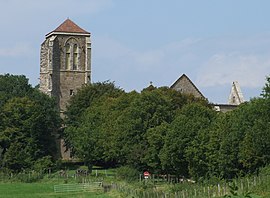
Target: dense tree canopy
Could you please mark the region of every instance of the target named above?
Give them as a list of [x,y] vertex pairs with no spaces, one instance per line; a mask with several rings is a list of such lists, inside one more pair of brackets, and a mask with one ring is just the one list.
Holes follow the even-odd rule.
[[[255,98],[241,105],[235,110],[225,114],[214,111],[211,105],[205,100],[195,98],[190,95],[185,95],[166,87],[156,88],[151,85],[139,93],[135,91],[127,93],[110,82],[96,83],[84,86],[71,100],[66,112],[65,127],[62,135],[75,156],[84,161],[90,166],[94,164],[99,164],[112,167],[126,165],[132,166],[140,171],[147,170],[153,173],[172,174],[193,178],[197,180],[211,177],[226,178],[232,178],[236,176],[256,172],[260,167],[270,164],[270,117],[269,76],[260,98]],[[23,76],[1,75],[0,81],[0,151],[1,167],[17,171],[43,166],[41,164],[50,164],[49,161],[56,152],[54,137],[61,122],[53,100],[30,86],[27,79]]]
[[[79,121],[80,125],[73,124],[70,118],[67,118],[67,127],[65,130],[65,137],[74,153],[81,158],[90,163],[96,162],[111,165],[131,165],[139,169],[157,168],[152,165],[157,162],[149,162],[148,159],[153,158],[157,159],[163,143],[165,135],[168,131],[163,131],[160,135],[164,136],[157,140],[161,145],[160,147],[151,136],[156,137],[153,131],[160,130],[162,126],[172,122],[177,113],[184,105],[196,102],[207,107],[207,102],[193,97],[189,95],[185,95],[165,87],[157,88],[152,86],[145,89],[140,93],[135,92],[116,94],[104,94],[96,98],[88,107],[84,109],[82,114],[78,114],[73,120]],[[86,87],[82,90],[86,95],[90,95],[91,89]],[[72,100],[68,109],[73,109],[73,101],[80,100],[78,95],[76,100]],[[112,86],[109,82],[101,84],[104,86]],[[147,152],[152,149],[155,154]],[[159,160],[159,168],[161,171],[161,164]],[[116,88],[116,93],[120,92]],[[98,86],[94,84],[91,86]]]
[[53,100],[46,95],[33,88],[28,84],[28,80],[23,76],[15,76],[6,74],[8,75],[0,75],[0,95],[1,99],[0,112],[0,150],[1,166],[5,168],[17,171],[25,169],[32,169],[34,166],[36,161],[44,157],[50,159],[46,156],[56,156],[56,152],[55,137],[57,129],[60,127],[60,118]]
[[124,91],[119,88],[115,87],[114,83],[108,82],[100,82],[96,83],[90,84],[85,85],[82,89],[79,89],[77,94],[75,96],[71,98],[70,103],[72,105],[69,105],[66,112],[65,111],[66,117],[66,124],[72,125],[74,126],[78,124],[78,120],[85,110],[93,104],[91,103],[93,103],[98,100],[102,97],[115,97],[120,95]]
[[[72,100],[68,109],[66,127],[64,135],[76,156],[91,164],[97,163],[109,166],[129,165],[139,170],[149,170],[154,173],[163,173],[180,175],[197,179],[214,177],[223,178],[231,178],[243,174],[251,173],[270,163],[270,125],[269,77],[267,82],[263,90],[262,98],[255,98],[241,105],[235,110],[226,114],[216,112],[207,101],[195,98],[190,95],[185,95],[165,87],[158,88],[151,86],[147,87],[140,93],[135,92],[125,93],[109,82],[94,84],[81,90],[78,95]],[[99,85],[103,87],[100,92],[95,91]]]

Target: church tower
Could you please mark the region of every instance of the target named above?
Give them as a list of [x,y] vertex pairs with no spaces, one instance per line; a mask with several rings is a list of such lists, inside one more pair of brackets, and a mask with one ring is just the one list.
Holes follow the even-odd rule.
[[[63,116],[70,97],[75,94],[77,90],[85,84],[90,83],[91,79],[91,48],[90,33],[81,28],[68,18],[61,25],[51,32],[46,35],[45,41],[41,44],[40,59],[40,90],[43,92],[56,99],[58,108],[62,118]],[[65,147],[64,139],[57,140],[56,141],[58,147],[59,153],[62,159],[67,160],[71,160],[70,150]]]
[[90,83],[91,79],[91,48],[90,33],[81,28],[68,18],[61,25],[51,32],[46,35],[45,41],[41,44],[40,59],[40,90],[50,96],[55,97],[61,114],[66,110],[66,106],[71,96],[75,94],[77,90],[85,84]]

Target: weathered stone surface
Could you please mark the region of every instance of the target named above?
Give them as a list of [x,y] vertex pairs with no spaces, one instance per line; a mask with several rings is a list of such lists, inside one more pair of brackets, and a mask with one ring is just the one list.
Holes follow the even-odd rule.
[[233,105],[238,105],[244,102],[244,98],[242,93],[240,87],[239,83],[236,81],[234,81],[232,85],[232,86],[228,102],[228,104]]
[[[87,83],[90,83],[91,79],[91,48],[90,33],[86,32],[83,35],[82,33],[66,32],[53,31],[47,36],[45,41],[41,44],[40,59],[40,90],[48,95],[56,98],[57,104],[60,112],[63,117],[63,113],[66,109],[68,102],[72,95],[76,94],[77,90]],[[60,141],[61,155],[64,159],[68,159],[70,156],[70,151],[65,152],[64,144],[62,140]]]
[[193,95],[198,98],[205,98],[201,92],[199,90],[188,77],[184,74],[176,81],[175,82],[171,87],[171,88],[176,90],[180,92],[185,94],[189,94]]

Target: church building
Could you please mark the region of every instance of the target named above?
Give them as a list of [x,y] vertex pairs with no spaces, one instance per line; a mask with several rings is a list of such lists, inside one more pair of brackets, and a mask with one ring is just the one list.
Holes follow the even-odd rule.
[[[223,113],[231,111],[238,107],[238,105],[239,105],[244,102],[244,98],[240,88],[239,82],[235,81],[232,83],[232,86],[228,102],[228,104],[213,104],[213,107],[216,111],[223,112]],[[206,99],[200,91],[195,85],[188,77],[187,75],[183,74],[169,87],[184,94],[190,94],[197,98]]]

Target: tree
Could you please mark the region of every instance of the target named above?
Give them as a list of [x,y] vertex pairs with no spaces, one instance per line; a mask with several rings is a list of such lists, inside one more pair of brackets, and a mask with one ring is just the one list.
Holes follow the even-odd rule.
[[0,81],[3,81],[5,86],[0,85],[0,96],[3,100],[0,107],[0,156],[2,164],[1,165],[12,170],[17,171],[28,168],[33,168],[35,161],[46,156],[56,156],[55,136],[60,125],[61,120],[58,112],[56,108],[55,101],[46,95],[33,88],[28,84],[28,80],[23,76],[3,75],[5,76],[0,75]]
[[125,93],[121,89],[115,86],[114,83],[106,81],[107,82],[99,82],[86,85],[77,91],[79,92],[73,96],[70,101],[66,111],[65,114],[66,118],[65,121],[66,125],[68,125],[78,126],[80,117],[86,109],[92,105],[95,101],[100,99],[102,96],[115,97],[119,96],[120,94]]
[[55,145],[50,126],[47,125],[50,124],[43,113],[41,106],[30,99],[26,97],[21,98],[15,98],[11,99],[4,105],[2,113],[3,117],[4,129],[0,134],[0,144],[3,150],[2,154],[4,155],[3,162],[3,166],[13,170],[20,170],[32,167],[33,163],[38,159],[48,155],[52,155],[56,153]]
[[197,153],[192,150],[192,140],[197,137],[200,131],[210,126],[211,123],[215,116],[215,112],[213,110],[201,105],[197,103],[192,103],[194,104],[189,104],[183,107],[179,113],[175,118],[169,127],[167,134],[165,138],[165,142],[164,146],[161,151],[160,156],[161,161],[163,169],[167,171],[167,173],[176,174],[185,176],[189,176],[189,167],[194,169],[194,163],[190,160],[197,157],[193,155]]
[[266,78],[266,82],[264,87],[263,88],[262,94],[261,95],[265,98],[270,98],[270,76],[267,76]]
[[104,125],[106,121],[115,118],[109,117],[112,113],[109,110],[114,107],[111,107],[111,103],[113,99],[124,94],[123,90],[115,86],[114,83],[108,82],[104,82],[102,83],[95,83],[87,85],[78,91],[78,93],[71,98],[70,104],[67,108],[66,117],[65,121],[66,127],[64,131],[63,136],[67,145],[72,151],[76,156],[83,160],[91,166],[94,162],[101,161],[105,162],[103,159],[107,157],[107,160],[109,160],[107,155],[103,155],[102,152],[105,152],[103,148],[103,144],[98,144],[103,141],[102,137],[104,133],[103,131]]
[[[134,167],[140,170],[147,169],[149,168],[147,164],[150,163],[145,160],[149,157],[148,152],[149,147],[148,140],[146,136],[147,131],[160,125],[164,123],[169,123],[172,121],[175,111],[174,106],[171,102],[171,98],[167,94],[169,91],[169,89],[160,88],[156,88],[152,87],[151,89],[145,89],[132,100],[129,106],[118,118],[118,125],[117,134],[122,137],[121,151],[124,155],[126,159],[126,164]],[[153,160],[152,163],[156,163]],[[149,146],[152,147],[153,145]]]
[[163,171],[160,158],[159,159],[160,152],[163,147],[165,142],[165,138],[168,130],[169,124],[165,122],[162,124],[152,128],[149,128],[146,133],[145,136],[146,139],[148,144],[147,149],[147,151],[143,159],[143,160],[147,165],[149,168],[149,169],[151,172],[162,173]]
[[4,74],[6,75],[0,75],[0,108],[10,99],[14,97],[24,97],[28,95],[28,94],[32,92],[33,88],[30,87],[32,86],[28,84],[28,80],[25,76],[21,75],[17,76],[17,75]]
[[248,126],[245,132],[244,138],[240,143],[239,156],[239,161],[242,165],[245,172],[254,172],[260,167],[267,165],[270,161],[270,144],[269,146],[270,138],[270,105],[269,107],[270,102],[269,98],[265,99],[258,98],[254,99],[249,103],[244,106],[242,106],[243,112],[246,116],[245,117],[245,122]]
[[[70,103],[70,111],[74,113],[72,109],[77,109],[79,116],[73,118],[77,122],[68,122],[72,120],[67,112],[68,119],[67,126],[64,133],[65,139],[78,157],[90,163],[98,163],[108,165],[129,165],[141,170],[151,168],[157,168],[161,169],[160,162],[158,156],[164,140],[161,136],[165,135],[161,125],[165,125],[173,120],[175,114],[184,104],[194,102],[194,97],[182,95],[174,90],[165,87],[158,88],[152,87],[144,89],[141,93],[133,92],[127,93],[119,92],[119,90],[105,89],[103,90],[109,90],[109,94],[105,92],[96,96],[90,103],[84,105],[72,104],[80,98],[85,102],[85,97],[92,95],[83,90],[81,95],[75,100]],[[155,129],[162,134],[160,137],[154,134]],[[148,154],[155,149],[159,149],[154,155]],[[92,92],[94,88],[87,88],[88,91]],[[105,84],[95,86],[107,86]],[[159,142],[162,145],[158,146]]]

